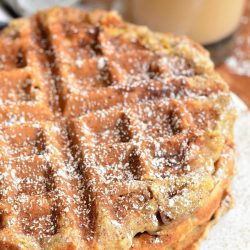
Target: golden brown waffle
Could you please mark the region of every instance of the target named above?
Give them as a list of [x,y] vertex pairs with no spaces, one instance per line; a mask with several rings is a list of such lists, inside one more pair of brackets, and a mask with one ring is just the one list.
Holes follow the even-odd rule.
[[54,8],[37,14],[30,18],[13,21],[0,34],[0,228],[0,249],[173,249],[189,249],[194,248],[214,218],[218,217],[220,207],[228,207],[228,188],[233,171],[233,145],[232,128],[234,119],[228,87],[216,73],[206,51],[191,41],[168,34],[151,33],[147,28],[124,23],[115,13],[98,12],[88,13],[73,9]]

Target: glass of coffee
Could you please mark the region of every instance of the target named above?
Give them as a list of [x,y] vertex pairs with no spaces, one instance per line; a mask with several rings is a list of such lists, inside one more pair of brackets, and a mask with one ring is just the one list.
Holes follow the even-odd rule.
[[185,35],[202,44],[209,49],[213,58],[217,63],[223,60],[231,46],[234,33],[238,27],[244,6],[245,0],[153,0],[127,0],[125,1],[120,1],[117,5],[125,18],[127,20],[137,24],[146,25],[155,31],[166,32],[172,32],[179,35]]

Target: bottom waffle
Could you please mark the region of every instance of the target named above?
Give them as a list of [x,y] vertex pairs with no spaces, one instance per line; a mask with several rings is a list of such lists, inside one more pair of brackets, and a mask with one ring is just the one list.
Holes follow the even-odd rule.
[[190,250],[194,250],[198,249],[200,243],[206,236],[210,227],[215,224],[220,217],[225,212],[232,206],[232,198],[230,194],[230,182],[232,175],[233,177],[235,163],[234,156],[234,150],[229,146],[225,146],[222,155],[217,163],[217,168],[221,170],[214,174],[215,176],[220,174],[220,171],[224,171],[227,173],[227,177],[225,178],[216,185],[205,205],[198,210],[192,217],[183,219],[182,221],[168,227],[157,235],[151,235],[144,233],[136,236],[133,241],[133,250],[183,250],[181,249]]

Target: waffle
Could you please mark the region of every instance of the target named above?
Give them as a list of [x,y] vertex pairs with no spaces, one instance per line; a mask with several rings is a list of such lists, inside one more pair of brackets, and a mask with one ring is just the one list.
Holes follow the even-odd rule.
[[29,18],[13,20],[0,34],[0,227],[0,249],[69,249],[195,249],[209,227],[230,204],[229,186],[234,166],[234,149],[232,128],[235,119],[228,86],[215,72],[207,52],[198,45],[186,38],[167,34],[153,33],[148,29],[123,22],[117,14],[99,11],[88,13],[74,9],[54,8],[40,12]]

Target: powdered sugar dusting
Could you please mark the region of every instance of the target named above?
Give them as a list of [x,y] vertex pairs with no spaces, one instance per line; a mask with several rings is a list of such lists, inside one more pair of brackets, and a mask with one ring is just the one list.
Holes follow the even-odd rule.
[[[213,176],[215,162],[221,153],[214,150],[218,141],[224,143],[225,139],[220,126],[224,124],[225,114],[231,111],[229,94],[225,84],[214,75],[208,76],[205,69],[198,69],[197,60],[186,55],[189,50],[193,53],[199,53],[192,47],[187,49],[174,43],[188,43],[183,40],[169,41],[167,48],[160,38],[148,31],[125,24],[114,14],[106,14],[102,17],[66,9],[53,9],[36,15],[33,19],[28,19],[20,22],[16,32],[0,36],[0,42],[12,47],[12,54],[7,50],[0,60],[2,79],[0,99],[0,169],[1,191],[0,228],[22,235],[26,241],[51,249],[58,243],[62,248],[70,243],[91,247],[96,243],[113,249],[122,242],[125,249],[131,247],[134,238],[141,237],[136,233],[148,232],[155,234],[165,228],[173,220],[177,220],[194,212],[206,198],[214,185],[227,176],[221,174],[217,179]],[[204,56],[204,64],[210,65],[211,61]],[[146,42],[150,37],[155,41],[155,45]],[[155,244],[160,244],[161,240],[156,237]],[[179,52],[176,47],[185,49]]]

